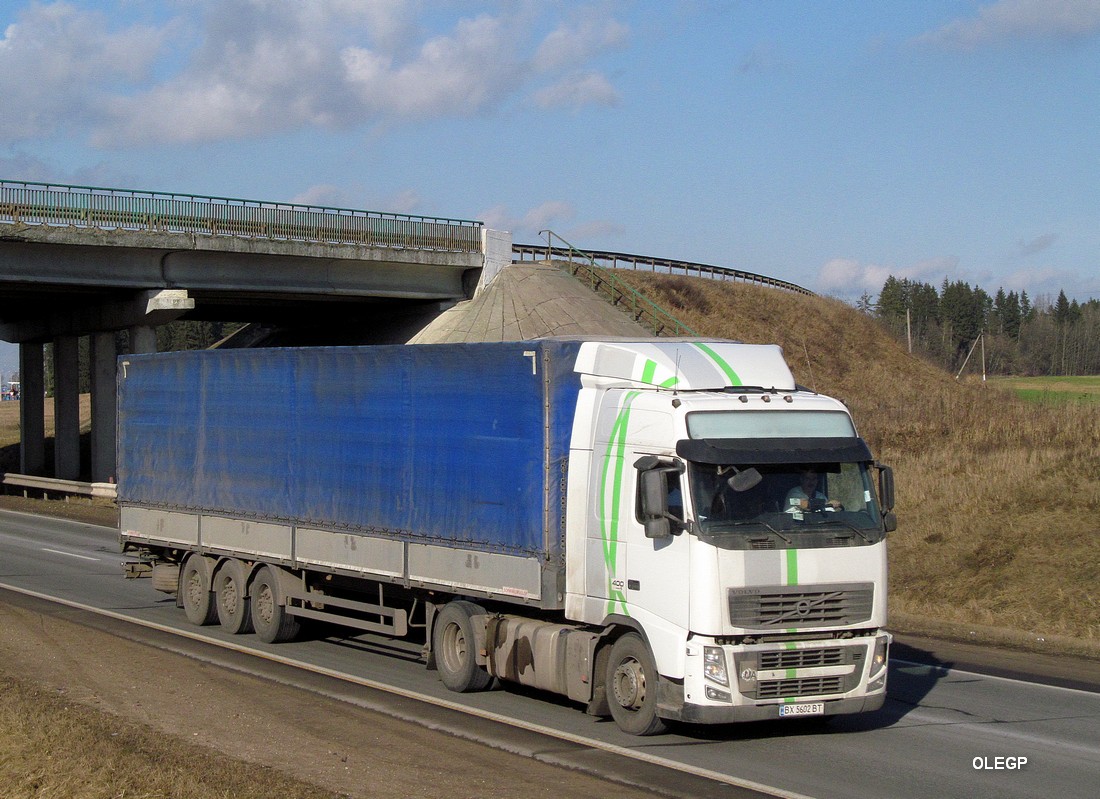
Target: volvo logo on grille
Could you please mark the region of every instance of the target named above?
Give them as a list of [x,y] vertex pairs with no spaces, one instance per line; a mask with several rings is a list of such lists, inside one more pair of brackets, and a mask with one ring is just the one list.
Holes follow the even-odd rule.
[[797,604],[794,611],[800,616],[806,616],[811,612],[812,604],[808,599],[802,599]]

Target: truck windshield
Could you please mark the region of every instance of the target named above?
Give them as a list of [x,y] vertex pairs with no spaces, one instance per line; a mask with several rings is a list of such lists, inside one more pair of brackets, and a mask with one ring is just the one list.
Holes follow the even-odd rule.
[[[878,542],[885,536],[867,462],[847,462],[800,464],[719,464],[692,462],[688,470],[695,515],[695,531],[703,539],[726,549],[761,549],[860,546]],[[749,489],[738,491],[732,487],[731,478],[754,467],[762,478]],[[736,482],[743,490],[750,481],[740,480]]]

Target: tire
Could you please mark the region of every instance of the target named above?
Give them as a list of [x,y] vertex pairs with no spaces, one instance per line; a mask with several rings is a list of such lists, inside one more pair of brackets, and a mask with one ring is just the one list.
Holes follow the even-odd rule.
[[180,574],[179,591],[181,600],[186,616],[191,623],[200,626],[212,625],[218,621],[217,610],[211,590],[209,568],[205,559],[200,555],[192,555],[187,560]]
[[487,671],[477,665],[474,648],[475,644],[474,628],[471,617],[486,612],[480,607],[467,601],[452,601],[437,614],[433,630],[433,653],[437,670],[444,685],[450,690],[461,693],[482,691],[489,687],[493,678]]
[[654,735],[665,731],[666,724],[657,714],[658,677],[654,660],[644,640],[636,633],[631,632],[623,635],[612,644],[605,674],[605,689],[611,714],[619,728],[628,734],[641,736]]
[[236,634],[252,632],[252,623],[245,567],[239,560],[231,559],[224,562],[215,574],[212,583],[219,621],[223,630],[230,634]]
[[264,566],[258,572],[253,580],[249,594],[250,615],[253,627],[260,640],[269,643],[278,643],[291,640],[299,633],[300,625],[296,618],[287,612],[285,606],[278,604],[278,589],[276,579],[270,567]]

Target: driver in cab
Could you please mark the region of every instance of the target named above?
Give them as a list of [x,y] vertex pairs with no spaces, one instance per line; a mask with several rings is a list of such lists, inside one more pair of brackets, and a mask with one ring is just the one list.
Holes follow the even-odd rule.
[[843,510],[842,504],[836,500],[830,500],[818,487],[820,479],[818,472],[812,469],[804,469],[799,472],[799,484],[791,489],[786,496],[785,511],[792,514],[797,514],[799,518],[802,512],[820,508],[831,511]]

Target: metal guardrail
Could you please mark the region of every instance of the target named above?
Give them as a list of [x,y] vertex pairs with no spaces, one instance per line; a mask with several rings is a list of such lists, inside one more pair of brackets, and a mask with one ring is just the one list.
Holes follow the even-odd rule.
[[[613,274],[597,265],[590,254],[576,248],[551,230],[542,230],[539,235],[546,235],[548,243],[542,252],[558,256],[567,262],[570,272],[613,305],[630,314],[636,321],[645,326],[658,336],[693,336],[698,335],[694,330]],[[552,238],[560,241],[565,247],[550,247]],[[546,260],[554,260],[549,254]]]
[[13,473],[3,473],[2,485],[20,488],[26,491],[31,490],[72,495],[78,495],[116,499],[116,484],[96,482],[89,483],[71,480]]
[[446,218],[406,215],[306,205],[179,194],[0,180],[0,222],[46,225],[64,225],[106,230],[118,229],[210,235],[471,253],[482,252],[482,222]]
[[[814,292],[796,284],[754,273],[732,268],[664,258],[608,251],[586,250],[585,254],[594,262],[598,262],[606,268],[629,268],[638,271],[651,271],[729,281],[737,281],[785,290],[811,296],[816,296]],[[530,256],[532,260],[549,260],[555,257],[567,258],[570,248],[553,247],[548,244],[514,244],[513,252],[521,261]]]

